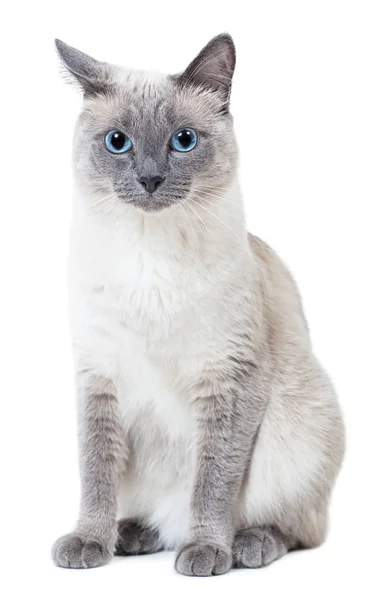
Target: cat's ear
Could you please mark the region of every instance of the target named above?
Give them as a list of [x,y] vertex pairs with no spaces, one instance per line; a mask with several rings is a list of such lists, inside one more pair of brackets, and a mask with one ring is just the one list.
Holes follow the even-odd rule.
[[191,83],[220,93],[227,105],[229,101],[232,79],[235,67],[236,57],[235,46],[232,37],[228,34],[224,33],[215,37],[206,45],[195,59],[190,64],[187,68],[178,78],[184,84]]
[[74,81],[80,84],[85,96],[92,96],[103,92],[106,88],[108,84],[108,64],[98,61],[84,53],[70,46],[56,38],[55,43],[58,54],[64,66]]

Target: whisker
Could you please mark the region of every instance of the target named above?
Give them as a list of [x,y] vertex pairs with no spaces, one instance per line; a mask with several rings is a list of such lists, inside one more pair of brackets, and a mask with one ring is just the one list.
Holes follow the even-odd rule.
[[100,205],[104,203],[107,203],[116,196],[114,193],[111,193],[106,196],[102,198],[101,198],[92,204],[93,207]]
[[240,243],[241,239],[239,235],[230,227],[224,221],[211,211],[200,203],[196,199],[192,198],[192,201],[198,205],[216,219],[227,229],[239,240]]
[[217,239],[215,235],[211,230],[206,224],[205,222],[193,207],[194,206],[190,206],[190,204],[187,204],[187,206],[197,218],[198,219],[200,220],[204,227],[207,231],[215,240]]
[[196,244],[197,250],[198,255],[200,255],[200,251],[197,237],[195,231],[188,215],[184,207],[188,207],[187,201],[185,199],[183,202],[178,205],[182,208],[182,210],[184,215],[190,226],[193,233],[193,236]]
[[196,186],[196,190],[194,191],[200,191],[202,195],[203,194],[213,197],[223,202],[230,204],[232,204],[241,208],[242,208],[242,204],[237,202],[235,202],[225,197],[221,196],[209,191],[209,188],[200,186]]

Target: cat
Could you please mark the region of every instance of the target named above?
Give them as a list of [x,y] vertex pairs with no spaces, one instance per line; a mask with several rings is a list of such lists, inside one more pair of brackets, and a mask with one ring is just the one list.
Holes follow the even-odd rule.
[[289,271],[271,248],[246,230],[237,173],[238,151],[229,107],[232,77],[235,69],[235,45],[227,33],[212,39],[181,75],[167,75],[130,70],[103,63],[57,40],[57,52],[70,77],[83,90],[84,104],[76,126],[74,144],[74,212],[70,238],[70,308],[79,412],[81,495],[80,515],[75,531],[57,540],[52,550],[54,562],[64,568],[89,568],[106,564],[114,554],[131,555],[176,548],[175,570],[187,576],[221,575],[233,567],[263,567],[295,548],[314,548],[323,542],[327,530],[329,498],[344,455],[343,419],[332,384],[312,352],[308,328],[297,289]]

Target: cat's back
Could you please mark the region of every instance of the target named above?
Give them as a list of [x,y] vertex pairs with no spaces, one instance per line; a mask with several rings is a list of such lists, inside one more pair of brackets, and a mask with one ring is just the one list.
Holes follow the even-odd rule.
[[265,242],[256,236],[248,233],[249,244],[256,261],[260,266],[261,273],[265,282],[267,292],[275,294],[283,288],[285,293],[290,294],[295,300],[300,302],[300,296],[295,282],[289,270],[274,250]]
[[274,250],[266,243],[252,234],[247,234],[252,253],[260,271],[263,288],[263,307],[270,324],[272,332],[282,336],[287,333],[298,334],[296,339],[304,338],[308,341],[308,326],[303,310],[301,297],[296,284],[288,268]]

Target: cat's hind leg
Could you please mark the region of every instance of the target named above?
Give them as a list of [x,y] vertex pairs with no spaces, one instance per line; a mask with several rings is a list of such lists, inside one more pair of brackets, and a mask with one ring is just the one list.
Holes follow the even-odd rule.
[[327,530],[327,507],[324,502],[322,507],[315,507],[294,515],[289,511],[288,518],[283,520],[279,526],[275,525],[270,526],[266,525],[247,527],[236,532],[232,548],[233,560],[233,566],[239,568],[257,568],[266,566],[285,555],[290,550],[316,547],[322,544],[325,538]]
[[116,544],[115,554],[122,556],[144,554],[149,554],[164,549],[157,530],[148,527],[133,519],[126,518],[120,520],[118,523],[118,536]]
[[280,530],[274,526],[264,526],[262,527],[251,527],[238,531],[235,537],[232,548],[233,558],[233,566],[239,568],[257,568],[269,565],[272,562],[280,558],[295,546],[292,539],[282,534]]

